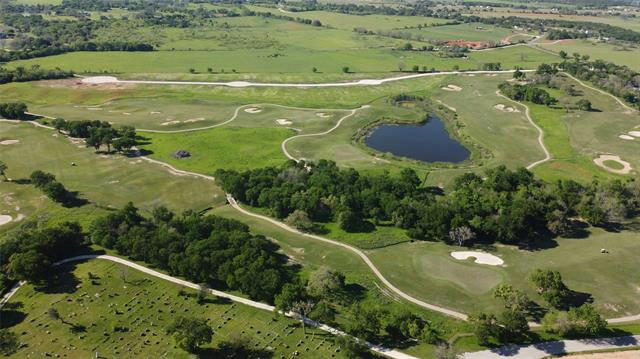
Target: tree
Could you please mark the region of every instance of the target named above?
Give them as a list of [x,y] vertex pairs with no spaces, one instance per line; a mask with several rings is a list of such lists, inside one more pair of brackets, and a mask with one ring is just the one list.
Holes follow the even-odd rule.
[[537,269],[529,275],[529,279],[536,287],[537,292],[552,306],[556,308],[560,308],[564,306],[567,299],[570,293],[565,284],[563,283],[561,274],[557,271],[546,269],[548,270]]
[[342,68],[342,72],[344,73],[348,73],[350,72],[350,68],[347,66],[343,66]]
[[50,268],[50,263],[46,256],[33,249],[23,253],[16,253],[10,256],[7,266],[7,273],[9,277],[15,280],[26,281],[34,283],[38,283],[46,277]]
[[472,229],[467,226],[463,226],[457,227],[449,231],[449,238],[455,243],[460,246],[464,245],[475,238],[475,233],[473,233]]
[[345,356],[349,359],[360,359],[365,358],[369,356],[370,352],[367,346],[363,343],[352,338],[348,336],[336,336],[336,343],[344,352]]
[[35,170],[37,171],[32,172],[30,176],[31,183],[35,185],[35,187],[40,188],[44,187],[47,184],[53,181],[55,181],[55,177],[53,174],[47,173],[39,170]]
[[189,73],[194,74],[196,71],[194,68],[189,68]]
[[525,293],[519,290],[513,288],[513,286],[509,284],[501,284],[496,287],[492,297],[500,299],[504,302],[505,308],[515,310],[515,311],[527,313],[531,310],[533,303]]
[[50,307],[47,312],[47,316],[48,315],[50,319],[55,320],[61,320],[61,317],[57,309],[53,307]]
[[582,111],[590,111],[592,110],[592,106],[591,102],[587,99],[581,99],[576,102],[576,106]]
[[500,327],[496,318],[495,315],[487,313],[478,313],[478,314],[470,316],[469,320],[473,327],[475,336],[476,336],[477,340],[480,345],[488,345],[491,337],[496,337],[500,331]]
[[56,181],[53,181],[48,183],[42,187],[42,191],[52,200],[59,203],[64,203],[67,198],[68,192],[65,187],[61,183]]
[[359,338],[366,340],[371,340],[375,339],[382,328],[382,324],[381,320],[386,315],[385,311],[375,306],[359,303],[352,306],[349,315],[350,319],[347,325],[347,332]]
[[292,311],[296,303],[304,301],[308,298],[304,287],[300,282],[296,282],[294,283],[288,283],[284,284],[280,293],[276,295],[274,300],[276,308],[286,314],[287,312]]
[[522,72],[519,68],[515,70],[513,74],[513,78],[519,80],[524,79],[526,76],[527,75],[523,72]]
[[291,309],[294,313],[297,313],[300,317],[303,329],[303,333],[307,334],[306,333],[306,319],[309,313],[314,309],[315,303],[309,300],[303,300],[294,303]]
[[317,73],[318,69],[316,67],[312,67],[312,71],[313,73]]
[[285,223],[303,232],[312,232],[314,228],[314,223],[310,220],[308,215],[305,211],[301,210],[295,210],[285,219]]
[[329,298],[333,297],[340,292],[344,290],[345,284],[345,276],[341,273],[333,271],[327,267],[322,267],[311,274],[307,286],[307,292],[314,297],[325,298]]
[[338,223],[341,229],[345,230],[347,232],[354,232],[358,230],[360,226],[361,221],[359,217],[356,213],[349,209],[345,209],[339,213],[338,218]]
[[595,336],[607,328],[607,323],[591,304],[585,303],[579,307],[570,309],[568,313],[568,319],[578,334]]
[[0,329],[0,355],[7,356],[16,353],[20,345],[18,337],[15,333],[10,331],[7,329]]
[[66,129],[67,123],[64,119],[60,118],[55,118],[52,122],[53,127],[60,133],[62,130]]
[[0,174],[3,178],[5,182],[6,181],[8,180],[6,175],[6,171],[8,168],[8,167],[4,161],[0,160]]
[[312,311],[308,313],[309,318],[316,321],[326,324],[331,324],[335,322],[336,311],[330,302],[322,300],[314,306]]
[[405,51],[412,51],[413,49],[413,45],[410,43],[408,42],[404,44],[402,49]]
[[167,328],[167,333],[173,335],[175,340],[179,347],[193,354],[198,349],[200,345],[205,344],[210,342],[214,333],[211,327],[207,323],[205,319],[180,316],[173,321]]
[[559,53],[559,56],[564,60],[566,60],[568,58],[568,54],[564,51],[562,49]]
[[522,311],[511,309],[507,309],[502,312],[499,321],[500,329],[500,337],[503,342],[507,342],[519,338],[526,333],[529,329],[526,317]]

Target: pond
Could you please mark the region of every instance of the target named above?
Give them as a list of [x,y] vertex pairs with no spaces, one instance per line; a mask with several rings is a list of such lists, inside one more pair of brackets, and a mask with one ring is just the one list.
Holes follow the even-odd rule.
[[444,162],[459,163],[469,158],[470,154],[469,150],[450,136],[442,120],[436,117],[430,117],[426,123],[420,124],[384,124],[376,127],[370,131],[364,142],[368,146],[382,152],[389,152],[396,156],[409,158],[425,162]]

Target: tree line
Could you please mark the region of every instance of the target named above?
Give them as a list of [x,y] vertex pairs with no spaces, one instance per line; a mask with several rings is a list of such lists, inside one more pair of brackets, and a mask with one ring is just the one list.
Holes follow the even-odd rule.
[[41,69],[39,65],[34,65],[29,68],[19,66],[14,69],[7,69],[0,66],[0,84],[4,84],[14,82],[21,82],[41,80],[58,79],[73,77],[73,71],[65,71],[58,68],[54,69]]
[[470,245],[476,242],[500,242],[534,247],[541,242],[554,236],[573,236],[579,233],[578,216],[592,225],[599,226],[620,222],[636,214],[640,209],[640,181],[580,184],[570,180],[547,183],[535,178],[531,172],[523,168],[510,170],[503,166],[486,170],[482,175],[467,173],[456,178],[450,192],[440,195],[437,190],[422,185],[424,181],[412,169],[403,169],[397,177],[389,174],[363,174],[352,168],[341,169],[334,162],[322,160],[316,163],[296,163],[291,161],[280,167],[268,167],[239,172],[232,170],[217,170],[215,176],[221,187],[241,202],[257,207],[268,209],[272,216],[283,219],[302,230],[322,232],[324,223],[336,221],[345,232],[369,231],[373,224],[384,222],[406,230],[409,236],[419,240],[442,241],[464,245]]
[[151,218],[146,218],[138,213],[138,209],[130,203],[123,208],[97,219],[90,226],[89,235],[91,242],[106,248],[114,249],[134,260],[142,261],[167,271],[170,275],[180,276],[198,283],[205,283],[212,287],[224,290],[238,290],[246,294],[252,299],[273,303],[275,295],[279,293],[282,287],[293,275],[286,266],[286,261],[276,252],[278,247],[263,236],[251,234],[247,225],[237,221],[211,215],[202,216],[192,211],[187,211],[178,216],[164,207],[159,207],[153,210]]
[[8,119],[24,119],[26,115],[27,107],[25,103],[19,102],[10,102],[8,103],[0,103],[0,117]]
[[60,132],[64,132],[71,137],[85,139],[87,147],[93,147],[97,151],[103,146],[107,146],[107,152],[111,152],[112,146],[117,152],[127,153],[137,144],[135,128],[128,126],[123,126],[114,129],[108,121],[90,120],[69,121],[59,118],[52,120],[53,127]]
[[501,93],[513,100],[518,101],[528,101],[537,104],[541,104],[549,106],[554,105],[558,100],[553,97],[545,90],[538,87],[534,84],[512,84],[508,82],[504,82],[498,86]]

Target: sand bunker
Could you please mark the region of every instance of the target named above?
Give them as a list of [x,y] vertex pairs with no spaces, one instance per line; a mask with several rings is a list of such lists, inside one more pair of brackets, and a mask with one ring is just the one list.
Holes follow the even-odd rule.
[[640,131],[632,131],[628,132],[628,134],[634,137],[640,137]]
[[280,125],[291,125],[292,123],[292,121],[285,119],[277,119],[276,122]]
[[124,115],[131,115],[131,113],[125,112],[121,113]]
[[0,225],[3,225],[8,223],[12,221],[12,217],[8,215],[0,215]]
[[511,106],[507,106],[503,104],[497,104],[493,107],[496,109],[500,111],[507,112],[518,112],[520,111]]
[[253,114],[262,112],[262,110],[258,108],[254,107],[252,107],[244,109],[245,112]]
[[177,120],[174,120],[170,121],[164,122],[159,125],[163,126],[167,126],[177,124],[178,124],[182,121]]
[[87,108],[87,110],[94,111],[104,110],[102,108],[96,107],[89,107],[91,108]]
[[82,78],[82,83],[96,84],[111,83],[117,82],[117,78],[112,76],[96,76],[92,77]]
[[458,92],[462,90],[462,88],[458,86],[450,84],[445,87],[443,87],[440,89],[447,91],[453,91]]
[[471,257],[475,258],[475,263],[481,264],[485,264],[495,266],[503,265],[504,261],[500,258],[494,255],[488,253],[475,251],[455,251],[451,252],[451,256],[459,260],[465,260]]
[[154,115],[155,114],[161,114],[161,112],[155,111],[151,111],[150,114]]
[[628,140],[634,140],[635,138],[633,136],[625,135],[624,134],[622,135],[617,136],[621,139]]
[[[623,160],[617,155],[611,155],[605,154],[607,155],[600,155],[598,158],[594,159],[594,163],[599,166],[610,172],[620,174],[626,174],[630,173],[632,169],[631,165],[627,162]],[[621,169],[614,169],[609,167],[604,164],[605,161],[614,161],[619,163],[624,167]]]
[[316,116],[323,118],[333,117],[332,116],[331,114],[328,114],[321,112],[315,114],[318,115]]
[[189,119],[182,122],[186,123],[190,123],[204,121],[205,119],[201,117],[199,118],[197,118]]
[[0,145],[10,145],[17,144],[21,141],[17,140],[2,140],[4,141],[0,141]]

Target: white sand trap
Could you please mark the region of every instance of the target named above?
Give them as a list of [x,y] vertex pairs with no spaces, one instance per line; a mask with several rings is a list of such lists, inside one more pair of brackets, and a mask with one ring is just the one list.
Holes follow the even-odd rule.
[[0,225],[3,225],[8,223],[12,221],[12,217],[8,215],[0,215]]
[[3,140],[5,141],[0,141],[0,145],[10,145],[17,144],[21,141],[17,140]]
[[201,117],[200,118],[196,118],[185,120],[184,123],[190,123],[204,121],[205,119]]
[[252,107],[244,109],[245,112],[253,114],[262,112],[262,110],[258,108],[254,107]]
[[625,134],[617,136],[621,139],[626,140],[632,140],[636,139],[632,136],[626,135]]
[[331,114],[328,114],[321,112],[315,114],[318,115],[316,116],[323,118],[333,117],[332,116]]
[[488,253],[476,251],[455,251],[451,252],[451,256],[458,260],[465,260],[471,257],[475,258],[475,263],[496,266],[503,265],[504,261],[500,258],[494,255]]
[[640,137],[640,131],[632,131],[628,132],[628,134],[634,137]]
[[445,87],[443,87],[440,89],[447,91],[453,91],[458,92],[462,90],[462,88],[458,86],[450,84]]
[[520,112],[516,108],[502,104],[497,104],[493,107],[496,109],[500,111],[512,113],[510,112]]
[[292,121],[285,119],[277,119],[276,122],[280,125],[291,125],[292,123]]
[[112,76],[95,76],[93,77],[89,77],[81,79],[83,83],[95,84],[112,83],[117,82],[117,78]]
[[182,121],[177,120],[174,120],[170,121],[164,122],[159,125],[163,126],[167,126],[177,124],[178,124]]
[[468,74],[465,76],[471,77],[475,77],[475,74]]
[[131,113],[125,112],[121,113],[124,115],[131,115]]
[[99,111],[104,109],[97,107],[90,107],[88,108],[87,109],[87,110],[94,111]]
[[150,114],[154,115],[155,114],[161,114],[161,112],[155,111],[151,111]]
[[[620,174],[626,174],[630,173],[632,169],[631,164],[621,159],[619,156],[615,155],[604,154],[599,156],[598,158],[594,159],[594,163],[599,166],[610,172]],[[616,162],[620,163],[623,167],[622,169],[614,169],[609,167],[604,164],[604,161],[608,161],[607,160]]]

